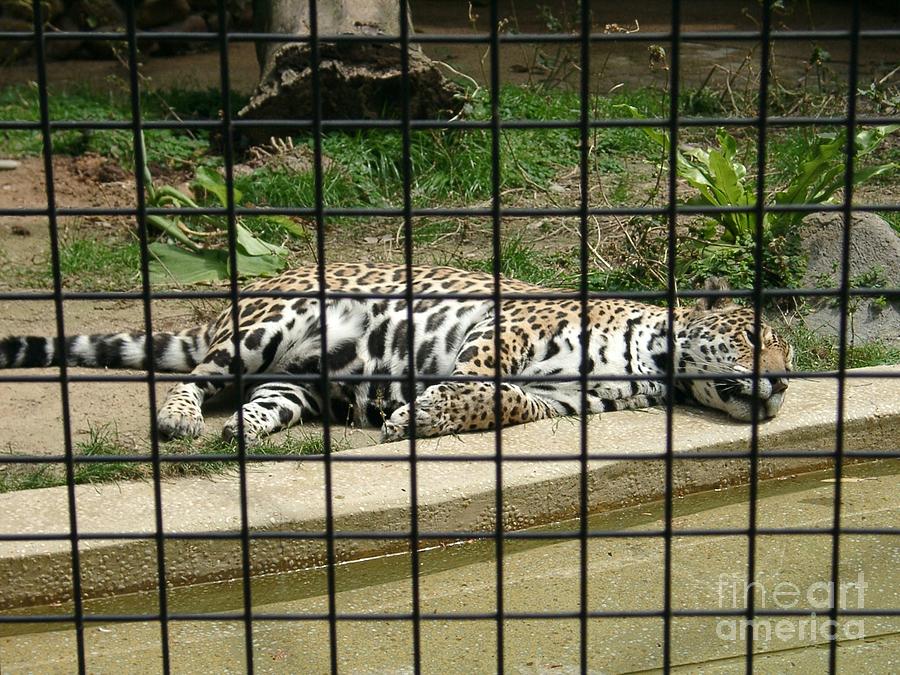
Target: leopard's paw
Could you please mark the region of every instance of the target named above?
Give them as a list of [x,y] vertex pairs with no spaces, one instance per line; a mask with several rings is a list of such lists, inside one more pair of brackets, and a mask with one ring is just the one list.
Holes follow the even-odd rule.
[[157,415],[157,427],[160,433],[165,439],[194,438],[201,436],[204,430],[204,421],[199,407],[182,402],[166,403]]
[[[388,442],[401,440],[410,436],[411,426],[410,422],[409,405],[407,404],[396,410],[384,424],[381,431],[382,435],[381,442]],[[422,406],[417,406],[415,413],[415,427],[414,432],[417,437],[431,437],[441,435],[445,432],[438,428],[432,415]]]
[[397,441],[407,438],[409,430],[409,405],[407,404],[394,411],[390,417],[386,419],[381,429],[381,443]]
[[[245,445],[250,445],[257,442],[264,434],[264,430],[259,429],[251,418],[246,413],[243,417],[243,436]],[[227,442],[236,442],[239,435],[238,430],[238,417],[236,412],[226,423],[222,430],[222,438]]]

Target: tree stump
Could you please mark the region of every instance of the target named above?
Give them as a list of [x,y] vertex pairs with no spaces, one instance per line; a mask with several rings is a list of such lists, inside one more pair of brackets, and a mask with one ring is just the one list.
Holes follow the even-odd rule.
[[[400,118],[402,110],[401,44],[321,41],[319,45],[319,65],[323,118]],[[310,119],[313,115],[311,47],[307,42],[285,43],[258,42],[257,53],[262,72],[256,89],[249,102],[238,114],[245,119]],[[318,5],[318,35],[400,35],[400,29],[397,0],[319,0]],[[434,63],[414,44],[409,49],[410,111],[412,118],[438,118],[452,113],[461,106],[459,87],[446,79]],[[310,36],[308,0],[257,0],[254,5],[255,29],[260,32],[279,33]],[[262,128],[246,129],[248,138],[256,141],[288,132],[284,127]]]

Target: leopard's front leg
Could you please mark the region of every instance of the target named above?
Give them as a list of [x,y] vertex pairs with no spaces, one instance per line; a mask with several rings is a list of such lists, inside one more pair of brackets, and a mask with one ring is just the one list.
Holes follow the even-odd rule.
[[[496,423],[495,406],[495,384],[491,382],[443,382],[428,388],[415,400],[415,432],[417,437],[429,437],[494,428]],[[501,426],[507,426],[565,414],[564,410],[514,384],[501,383]],[[399,440],[408,437],[410,429],[410,405],[406,404],[394,412],[382,427],[382,442]]]

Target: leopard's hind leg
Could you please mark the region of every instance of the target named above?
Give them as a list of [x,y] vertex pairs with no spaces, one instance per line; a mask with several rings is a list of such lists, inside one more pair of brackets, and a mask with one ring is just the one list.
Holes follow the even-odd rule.
[[[247,403],[242,406],[243,429],[245,442],[251,443],[265,436],[287,428],[297,423],[306,416],[320,416],[323,401],[314,385],[282,382],[272,382],[260,385],[253,390]],[[238,437],[238,415],[236,412],[224,426],[222,435],[227,442]]]
[[[491,382],[442,382],[425,390],[415,401],[415,432],[417,436],[426,437],[454,434],[467,431],[493,429],[496,423],[495,406],[495,384]],[[511,383],[501,383],[501,426],[513,425],[566,414],[551,402],[534,395]],[[405,439],[410,434],[410,405],[406,404],[395,411],[382,427],[382,442]]]
[[[492,317],[475,326],[461,346],[452,375],[484,377],[486,381],[441,382],[426,389],[415,401],[415,432],[417,436],[437,436],[468,431],[492,429],[497,423],[495,400],[497,386],[491,380],[495,375],[495,341]],[[500,383],[501,409],[499,422],[502,427],[567,414],[565,408],[557,402],[528,391],[514,383]],[[520,370],[529,352],[528,337],[502,330],[502,346],[500,364],[501,376],[515,373]],[[382,427],[382,440],[386,442],[406,438],[410,432],[410,415],[411,405],[407,404],[395,410]]]
[[[229,376],[235,374],[239,361],[235,357],[231,331],[223,330],[212,342],[204,358],[191,372],[192,380],[177,384],[169,393],[157,416],[157,425],[162,435],[167,438],[198,437],[203,433],[204,425],[201,407],[204,400],[220,391],[232,381]],[[240,367],[244,373],[256,373],[268,371],[276,360],[278,350],[285,336],[277,323],[270,326],[261,326],[243,337],[240,353]]]

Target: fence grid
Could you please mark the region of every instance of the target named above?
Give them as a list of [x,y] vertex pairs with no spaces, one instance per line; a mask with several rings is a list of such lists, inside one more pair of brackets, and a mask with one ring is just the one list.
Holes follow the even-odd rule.
[[[134,1],[125,2],[125,32],[48,32],[42,21],[42,2],[33,0],[33,32],[0,31],[0,40],[33,42],[41,121],[0,121],[0,130],[39,130],[42,140],[47,207],[0,208],[0,217],[46,217],[49,224],[53,286],[51,291],[0,291],[0,301],[52,300],[61,357],[57,375],[1,374],[0,381],[60,383],[64,453],[59,455],[0,454],[0,465],[65,463],[69,532],[39,534],[0,533],[0,541],[69,541],[71,546],[72,614],[0,614],[0,624],[75,624],[78,672],[87,672],[85,632],[90,624],[158,621],[164,673],[171,671],[170,628],[174,621],[239,621],[243,624],[247,671],[254,671],[254,623],[261,621],[323,621],[328,623],[330,668],[339,671],[338,624],[350,621],[399,621],[411,624],[413,670],[423,669],[422,624],[437,621],[491,621],[496,633],[496,669],[505,671],[506,623],[519,620],[577,620],[581,671],[591,667],[588,630],[591,619],[642,617],[662,620],[660,647],[665,670],[672,664],[672,622],[676,618],[720,616],[746,617],[746,669],[754,666],[753,618],[771,616],[807,616],[808,610],[757,608],[751,592],[745,609],[680,609],[673,606],[672,541],[677,537],[746,536],[748,583],[759,577],[758,536],[830,536],[832,588],[838,588],[841,535],[897,536],[897,529],[847,527],[841,513],[842,475],[846,460],[865,458],[900,458],[900,450],[856,451],[845,448],[845,396],[847,381],[862,375],[848,371],[848,310],[854,298],[900,299],[900,288],[852,288],[849,263],[853,213],[900,210],[900,203],[853,205],[855,130],[864,125],[899,123],[900,116],[868,115],[858,112],[860,44],[869,39],[900,39],[900,30],[861,28],[861,0],[854,0],[848,30],[783,30],[772,28],[773,1],[761,2],[759,31],[687,31],[682,28],[682,2],[671,0],[671,28],[662,32],[603,33],[592,30],[591,2],[580,2],[577,33],[501,33],[498,1],[490,1],[490,31],[477,34],[413,34],[402,17],[399,36],[319,35],[317,0],[309,0],[309,36],[229,31],[226,0],[217,0],[219,30],[210,33],[144,32],[137,29]],[[64,305],[69,300],[141,300],[145,333],[153,334],[152,300],[225,299],[230,302],[236,358],[240,359],[238,300],[249,297],[330,299],[406,299],[408,325],[414,323],[413,300],[430,297],[492,300],[494,325],[501,325],[501,299],[575,299],[581,307],[581,367],[577,375],[546,377],[546,381],[579,382],[579,454],[547,453],[541,460],[579,463],[579,520],[576,528],[553,531],[508,531],[499,515],[492,531],[431,531],[421,526],[417,467],[424,462],[493,462],[496,514],[504,512],[503,462],[536,461],[503,446],[502,427],[495,428],[493,457],[422,452],[415,440],[415,401],[411,401],[409,453],[405,456],[373,453],[364,456],[334,454],[330,406],[323,406],[325,452],[319,456],[250,455],[243,438],[243,415],[238,402],[237,455],[167,453],[156,426],[156,383],[193,381],[190,375],[157,373],[153,349],[147,349],[148,373],[136,375],[71,373],[66,364]],[[748,524],[743,528],[676,529],[673,525],[674,475],[673,396],[666,397],[666,446],[653,454],[589,451],[587,386],[592,382],[657,379],[671,392],[682,379],[722,379],[721,374],[680,375],[669,358],[663,376],[632,375],[596,376],[588,373],[588,302],[610,298],[667,301],[667,353],[675,353],[675,309],[678,299],[715,296],[715,292],[676,289],[676,230],[680,216],[742,212],[755,216],[754,287],[726,293],[747,301],[755,309],[754,333],[760,335],[764,302],[783,297],[834,297],[841,309],[837,369],[789,374],[793,379],[830,378],[837,381],[835,450],[763,450],[759,444],[761,351],[754,349],[751,436],[747,452],[679,453],[677,459],[741,459],[750,462]],[[78,531],[75,473],[80,464],[112,462],[147,463],[147,454],[82,456],[74,451],[70,385],[85,382],[147,382],[155,532],[146,534]],[[46,43],[67,40],[127,42],[131,119],[125,120],[50,119]],[[248,42],[306,42],[311,51],[313,112],[311,119],[233,120],[228,46]],[[143,131],[185,129],[221,131],[227,199],[223,208],[166,209],[147,206],[145,193]],[[218,51],[222,117],[218,120],[143,120],[138,62],[142,39],[201,42]],[[53,133],[64,130],[132,130],[134,149],[135,208],[58,207],[54,181]],[[411,134],[422,129],[481,129],[491,132],[491,205],[477,208],[416,207],[412,199]],[[702,127],[744,127],[757,131],[755,206],[715,207],[677,204],[676,158],[682,129]],[[325,206],[322,134],[336,129],[398,129],[402,140],[402,205],[390,208],[338,208]],[[324,119],[319,47],[324,41],[399,44],[403,79],[400,119]],[[501,134],[512,129],[570,129],[579,132],[579,202],[567,208],[504,208],[501,198]],[[261,126],[310,131],[313,139],[314,204],[285,207],[248,207],[236,203],[234,189],[235,133]],[[600,207],[590,204],[590,131],[627,127],[664,129],[670,136],[665,207]],[[413,294],[413,220],[424,215],[481,217],[491,223],[493,293]],[[843,201],[834,205],[765,205],[769,129],[836,125],[846,130]],[[247,215],[303,216],[315,221],[318,292],[241,291],[237,274],[237,221]],[[767,212],[839,212],[845,223],[838,285],[828,289],[764,288],[763,219]],[[500,47],[509,44],[568,44],[579,48],[579,117],[571,120],[509,120],[500,114]],[[409,48],[425,44],[480,44],[489,50],[490,120],[413,119],[411,112]],[[64,291],[60,269],[60,219],[75,216],[127,216],[137,220],[140,252],[141,290],[130,292]],[[225,289],[166,291],[151,287],[148,215],[223,215],[227,221],[231,276]],[[338,292],[327,290],[325,222],[333,216],[401,218],[406,292],[399,294]],[[740,117],[682,117],[680,108],[682,45],[694,40],[739,41],[761,46],[757,114]],[[589,218],[611,216],[663,216],[668,224],[666,291],[597,292],[589,290]],[[648,119],[606,119],[591,117],[591,46],[635,42],[668,44],[670,63],[668,116]],[[502,219],[550,216],[578,218],[579,289],[572,292],[500,293]],[[843,40],[850,46],[845,115],[780,117],[769,111],[771,46],[777,42],[813,40]],[[146,614],[100,614],[85,612],[82,585],[81,543],[108,540],[155,540],[159,611]],[[234,533],[172,532],[164,529],[161,467],[166,463],[236,460],[239,471],[240,526]],[[411,611],[392,613],[339,613],[336,601],[336,541],[349,540],[406,540],[410,550]],[[269,614],[254,610],[250,570],[253,541],[319,540],[325,543],[327,612]],[[419,550],[424,542],[486,540],[494,542],[496,588],[494,612],[422,613]],[[603,611],[590,608],[588,543],[602,538],[646,538],[662,540],[664,567],[662,605],[655,610]],[[518,612],[507,609],[504,594],[504,544],[508,541],[579,540],[579,607],[577,611]],[[226,540],[239,542],[243,569],[241,611],[187,613],[170,611],[166,548],[171,541]],[[664,527],[645,531],[590,529],[588,462],[612,459],[664,461]],[[333,504],[333,466],[345,462],[396,462],[410,466],[410,519],[407,531],[335,531]],[[834,509],[829,527],[761,527],[757,521],[759,466],[763,459],[816,456],[834,460]],[[251,531],[246,474],[254,464],[297,462],[321,463],[324,469],[325,531]],[[414,331],[407,331],[408,376],[329,374],[279,374],[278,381],[318,383],[327,392],[333,383],[405,381],[413,392],[417,383],[487,381],[494,383],[494,414],[501,419],[501,384],[537,379],[504,375],[496,358],[493,377],[429,376],[415,374]],[[840,609],[833,593],[827,617],[900,616],[900,608]],[[236,387],[240,403],[247,388],[273,378],[237,370],[222,378]],[[829,641],[829,670],[836,673],[838,639]],[[320,312],[322,364],[327,353],[325,312]],[[400,17],[408,16],[408,0],[397,0]],[[501,353],[501,332],[494,330],[494,349]],[[867,372],[864,377],[897,377],[889,372]]]

